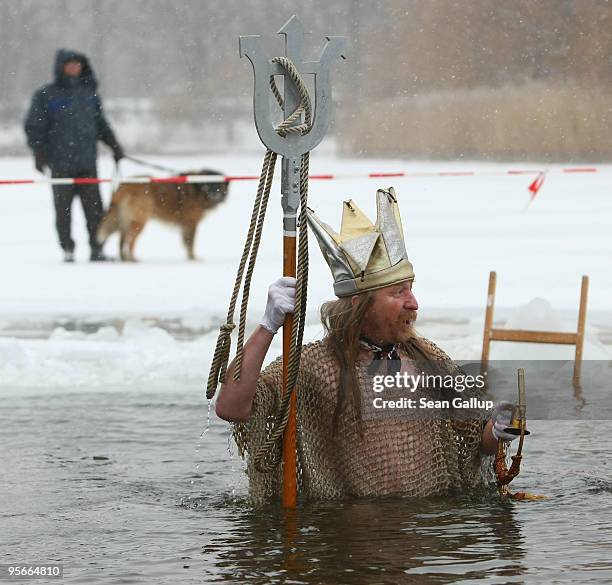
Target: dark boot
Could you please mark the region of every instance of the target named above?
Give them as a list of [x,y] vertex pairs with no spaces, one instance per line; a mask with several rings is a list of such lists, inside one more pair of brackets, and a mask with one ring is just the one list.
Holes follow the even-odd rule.
[[105,255],[101,247],[91,248],[90,262],[102,262],[111,261],[111,259]]

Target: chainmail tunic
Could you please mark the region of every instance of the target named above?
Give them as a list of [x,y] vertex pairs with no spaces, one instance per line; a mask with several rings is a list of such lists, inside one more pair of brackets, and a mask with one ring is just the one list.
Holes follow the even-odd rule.
[[[451,420],[439,418],[431,420],[363,420],[350,397],[339,421],[337,432],[332,434],[332,418],[336,405],[340,369],[334,354],[323,340],[303,346],[297,384],[297,428],[298,494],[302,499],[323,500],[352,497],[400,495],[410,497],[420,497],[465,490],[484,484],[483,463],[479,450],[483,425],[482,415],[467,420]],[[253,459],[258,448],[270,434],[282,391],[282,360],[280,356],[260,373],[249,422],[233,424],[233,435],[242,457],[246,458],[251,497],[254,503],[262,503],[280,497],[282,490],[282,462],[271,472],[261,472],[255,468]],[[449,373],[457,369],[446,354],[431,342],[420,338],[418,346],[410,342],[402,346],[402,353],[412,358],[426,351],[426,360],[435,360],[438,368]],[[357,379],[362,383],[365,369],[363,361],[357,363]],[[267,456],[280,456],[278,451]]]

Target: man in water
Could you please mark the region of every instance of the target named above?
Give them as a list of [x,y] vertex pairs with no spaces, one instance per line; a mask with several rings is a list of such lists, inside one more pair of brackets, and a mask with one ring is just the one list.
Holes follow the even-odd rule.
[[[499,439],[509,441],[516,437],[503,431],[510,424],[512,404],[499,402],[491,413],[473,412],[466,418],[449,411],[435,416],[408,417],[383,415],[371,409],[372,374],[410,369],[453,377],[459,370],[442,350],[415,332],[418,304],[413,291],[414,271],[406,253],[397,199],[392,189],[377,191],[377,221],[374,226],[352,201],[344,202],[341,234],[336,233],[309,210],[308,220],[332,272],[337,300],[323,304],[321,311],[325,339],[303,346],[297,383],[298,427],[298,477],[300,493],[311,500],[353,496],[427,496],[483,485],[482,458],[495,453]],[[264,318],[244,346],[240,380],[233,381],[234,363],[229,368],[216,403],[217,416],[234,423],[234,435],[242,455],[248,456],[248,470],[252,497],[262,502],[279,495],[281,473],[261,463],[275,458],[272,453],[260,457],[262,445],[270,436],[282,391],[282,363],[279,359],[260,371],[274,335],[294,308],[296,279],[280,278],[270,287]]]
[[[97,92],[97,81],[92,68],[86,56],[76,51],[61,49],[56,54],[53,82],[44,86],[35,92],[25,123],[25,129],[29,147],[33,150],[36,169],[41,173],[49,166],[53,177],[96,178],[97,141],[101,140],[112,149],[114,159],[117,163],[125,155],[103,113],[101,100]],[[58,238],[64,254],[64,261],[73,263],[75,244],[71,236],[71,210],[74,197],[79,195],[86,220],[92,261],[102,261],[107,260],[96,238],[97,229],[104,213],[98,185],[94,184],[54,185],[53,190]]]

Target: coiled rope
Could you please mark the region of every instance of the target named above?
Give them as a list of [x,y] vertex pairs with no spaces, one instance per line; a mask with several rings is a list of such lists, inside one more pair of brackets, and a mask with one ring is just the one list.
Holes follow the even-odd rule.
[[[225,381],[231,345],[231,334],[235,328],[234,317],[238,296],[242,287],[242,295],[238,328],[238,335],[233,380],[240,380],[248,303],[252,276],[258,251],[277,158],[278,154],[267,148],[264,158],[257,191],[245,244],[239,265],[225,323],[221,326],[207,383],[207,398],[212,400],[219,384]],[[298,375],[306,312],[308,276],[308,247],[306,214],[308,193],[309,153],[304,153],[301,158],[300,185],[300,204],[298,226],[299,231],[296,274],[296,289],[295,306],[289,354],[287,391],[283,394],[270,436],[258,450],[254,458],[255,467],[260,471],[269,471],[279,465],[282,449],[282,437],[289,418],[290,403]],[[300,101],[296,109],[274,129],[281,137],[290,134],[306,135],[312,127],[312,105],[307,87],[294,64],[284,56],[271,60],[284,68],[298,90]],[[269,84],[279,106],[283,108],[283,99],[272,76]],[[303,114],[305,122],[296,124]]]

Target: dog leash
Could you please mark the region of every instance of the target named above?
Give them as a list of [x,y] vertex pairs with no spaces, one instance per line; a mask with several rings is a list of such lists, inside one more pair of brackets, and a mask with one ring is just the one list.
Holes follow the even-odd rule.
[[154,169],[170,173],[175,176],[180,175],[180,171],[161,165],[156,164],[145,161],[132,156],[125,155],[124,158],[142,166],[145,166]]

